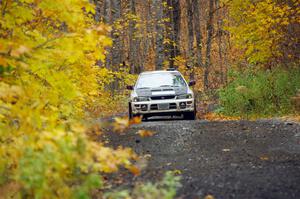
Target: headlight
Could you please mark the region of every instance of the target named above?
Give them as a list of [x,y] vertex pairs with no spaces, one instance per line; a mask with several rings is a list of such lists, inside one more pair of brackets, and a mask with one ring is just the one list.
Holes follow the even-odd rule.
[[192,98],[192,94],[184,94],[186,95],[181,95],[177,96],[177,99],[191,99]]
[[135,97],[134,96],[133,101],[136,102],[149,101],[149,98],[147,97]]

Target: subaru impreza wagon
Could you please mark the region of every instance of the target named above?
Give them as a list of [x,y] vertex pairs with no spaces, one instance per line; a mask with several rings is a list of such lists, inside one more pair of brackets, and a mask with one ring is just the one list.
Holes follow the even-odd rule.
[[129,101],[129,108],[128,106],[129,118],[142,115],[143,119],[154,116],[177,115],[181,115],[185,119],[190,120],[194,120],[196,117],[196,106],[194,94],[190,87],[191,86],[195,85],[195,81],[190,81],[188,84],[181,73],[172,69],[164,71],[158,71],[144,72],[140,74],[134,86],[127,86],[127,89],[132,90]]

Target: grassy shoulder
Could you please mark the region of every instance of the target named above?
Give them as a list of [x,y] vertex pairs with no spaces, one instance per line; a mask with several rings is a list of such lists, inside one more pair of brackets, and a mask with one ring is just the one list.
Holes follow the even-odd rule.
[[251,119],[275,117],[282,117],[288,115],[298,116],[299,115],[296,98],[300,85],[300,70],[297,68],[286,69],[276,68],[278,69],[264,71],[262,70],[258,71],[248,70],[242,72],[232,71],[230,73],[230,81],[227,86],[218,91],[220,107],[214,112],[220,115],[224,115],[232,117],[237,117]]

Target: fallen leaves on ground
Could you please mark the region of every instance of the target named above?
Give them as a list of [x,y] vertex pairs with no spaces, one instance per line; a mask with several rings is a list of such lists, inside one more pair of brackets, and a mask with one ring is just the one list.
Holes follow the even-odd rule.
[[139,176],[141,174],[141,170],[136,166],[132,166],[127,169],[135,176]]
[[142,170],[147,167],[148,161],[149,158],[145,157],[146,156],[142,157],[142,156],[138,158],[134,164],[135,165],[130,165],[128,168],[128,169],[134,176],[138,176],[140,175]]
[[212,195],[209,194],[205,196],[204,199],[214,199],[216,198]]
[[142,137],[149,137],[153,136],[155,132],[147,130],[139,130],[136,134],[140,135]]
[[132,125],[141,123],[142,119],[142,117],[134,117],[134,118],[130,120],[127,117],[123,118],[117,117],[116,116],[115,121],[113,125],[114,127],[114,131],[122,133],[126,130]]
[[280,118],[281,120],[285,121],[300,122],[300,115],[287,115],[289,116],[284,116]]
[[208,113],[204,115],[204,119],[206,120],[213,121],[225,121],[240,120],[241,118],[242,117],[237,117],[227,116],[219,114],[213,113]]
[[269,158],[268,156],[261,156],[260,159],[261,160],[265,161],[270,159]]

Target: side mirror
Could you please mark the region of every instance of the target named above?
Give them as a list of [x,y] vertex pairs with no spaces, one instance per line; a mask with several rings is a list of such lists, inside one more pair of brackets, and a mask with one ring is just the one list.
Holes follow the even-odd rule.
[[127,85],[126,88],[128,90],[133,90],[135,88],[131,85]]
[[196,81],[195,80],[191,80],[188,85],[190,86],[194,86],[196,83]]

